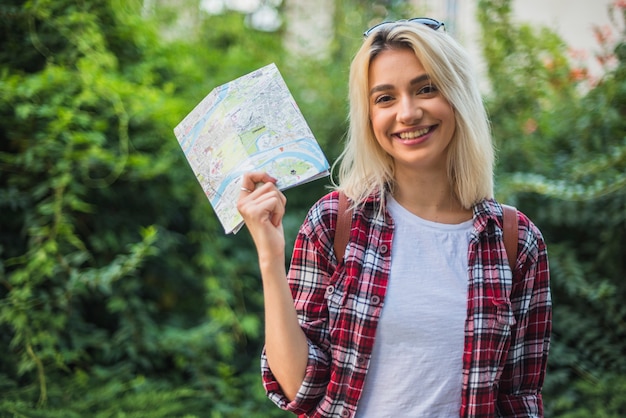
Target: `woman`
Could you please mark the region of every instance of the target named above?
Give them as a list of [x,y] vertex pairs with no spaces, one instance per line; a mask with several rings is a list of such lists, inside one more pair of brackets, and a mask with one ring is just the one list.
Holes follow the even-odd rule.
[[320,199],[311,209],[298,234],[288,275],[284,267],[284,237],[281,223],[286,203],[273,178],[263,173],[245,174],[238,206],[257,247],[265,297],[266,344],[262,359],[263,379],[269,397],[282,408],[308,417],[448,417],[543,416],[541,390],[545,372],[551,325],[551,306],[547,253],[541,233],[527,217],[518,212],[518,255],[513,273],[509,268],[502,238],[502,208],[493,198],[493,148],[486,114],[466,53],[433,19],[420,18],[380,24],[365,32],[365,41],[352,62],[350,76],[350,124],[348,141],[341,159],[338,188],[352,201],[353,216],[349,242],[343,260],[333,252],[338,203],[337,189]]

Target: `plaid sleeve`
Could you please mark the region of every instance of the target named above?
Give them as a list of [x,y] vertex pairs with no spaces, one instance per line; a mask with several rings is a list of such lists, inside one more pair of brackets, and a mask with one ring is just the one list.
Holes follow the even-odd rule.
[[328,314],[325,299],[326,288],[336,267],[333,246],[337,201],[327,195],[311,208],[296,238],[288,278],[300,324],[308,339],[309,357],[304,380],[294,400],[289,403],[269,368],[264,350],[261,359],[261,365],[263,381],[268,397],[281,408],[299,414],[304,414],[315,408],[325,394],[330,378],[330,344],[327,323]]
[[516,319],[511,331],[511,341],[506,362],[500,380],[499,390],[497,396],[497,417],[543,417],[543,406],[541,392],[546,370],[551,328],[552,304],[549,283],[549,272],[546,245],[540,232],[532,222],[520,212],[518,216],[519,221],[518,256],[510,299]]

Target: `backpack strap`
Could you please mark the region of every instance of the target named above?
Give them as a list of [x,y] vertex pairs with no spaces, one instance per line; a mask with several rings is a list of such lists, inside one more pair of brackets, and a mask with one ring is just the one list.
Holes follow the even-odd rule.
[[349,239],[352,219],[352,210],[349,210],[348,200],[345,194],[340,190],[338,199],[339,199],[334,242],[334,249],[338,264],[343,260]]
[[[340,191],[338,198],[338,208],[334,242],[334,249],[338,264],[343,260],[349,239],[353,211],[349,210],[348,200],[345,194]],[[517,208],[507,205],[502,205],[503,211],[503,238],[508,261],[511,271],[514,271],[518,253],[517,251],[518,241],[518,225]]]
[[514,271],[518,254],[517,250],[518,242],[518,225],[517,208],[507,205],[502,205],[503,211],[503,238],[508,261],[511,271]]

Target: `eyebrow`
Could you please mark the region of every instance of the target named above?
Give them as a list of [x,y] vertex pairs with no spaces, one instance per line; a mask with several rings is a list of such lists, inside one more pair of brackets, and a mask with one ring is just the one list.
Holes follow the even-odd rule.
[[[375,86],[369,91],[370,96],[375,93],[381,91],[386,91],[392,89],[393,89],[393,85],[389,84],[383,84],[381,85]],[[417,84],[419,84],[425,81],[430,81],[430,77],[428,74],[424,74],[417,77],[410,81],[410,85],[413,86]]]

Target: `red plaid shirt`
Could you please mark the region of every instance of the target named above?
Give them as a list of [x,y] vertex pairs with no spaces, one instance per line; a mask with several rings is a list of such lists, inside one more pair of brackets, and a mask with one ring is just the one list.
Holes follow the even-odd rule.
[[[268,396],[280,407],[306,417],[354,417],[362,390],[373,346],[377,324],[383,307],[390,266],[394,222],[388,213],[378,214],[380,196],[373,195],[354,213],[350,238],[344,261],[338,267],[333,247],[338,202],[336,191],[324,197],[312,207],[297,236],[288,278],[301,325],[308,339],[309,358],[304,381],[295,399],[291,403],[286,399],[262,354],[262,375]],[[494,200],[484,200],[474,207],[474,226],[469,245],[467,316],[463,360],[463,382],[460,417],[543,417],[541,390],[545,374],[551,327],[551,301],[547,253],[541,233],[524,214],[519,213],[518,256],[513,280],[507,260],[502,235],[502,208]]]

